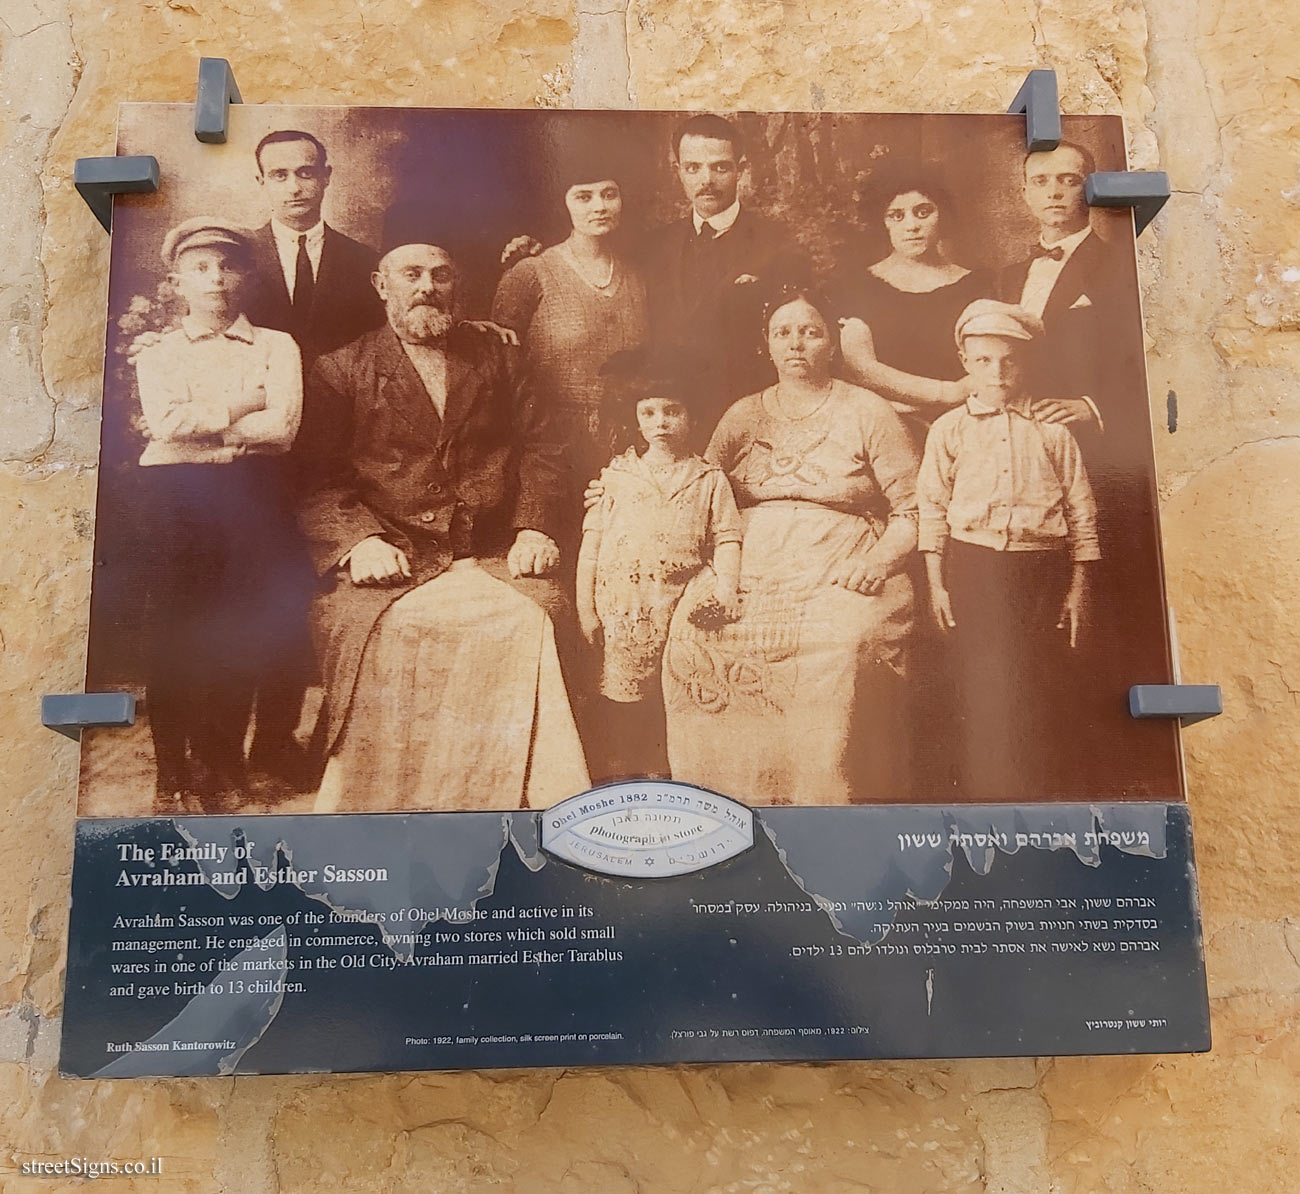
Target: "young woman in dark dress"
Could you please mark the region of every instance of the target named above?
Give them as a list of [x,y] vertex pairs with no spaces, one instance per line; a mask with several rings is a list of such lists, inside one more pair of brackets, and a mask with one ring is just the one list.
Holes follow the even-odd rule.
[[[950,258],[947,251],[954,229],[954,205],[938,175],[918,164],[894,169],[864,196],[863,213],[870,227],[884,225],[891,251],[872,265],[841,268],[833,290],[841,313],[842,366],[847,379],[888,399],[901,416],[918,453],[922,453],[930,426],[939,415],[965,401],[968,389],[953,333],[959,316],[973,300],[995,296],[992,272],[967,269]],[[950,726],[962,715],[947,669],[947,656],[936,628],[919,619],[911,643],[912,670],[909,678],[907,724],[932,729]],[[930,731],[910,735],[912,794],[927,798],[959,799],[963,761],[952,752],[938,748]],[[922,609],[928,582],[916,556],[908,570]]]
[[920,450],[932,419],[965,399],[964,374],[953,337],[957,317],[972,300],[993,296],[993,278],[990,272],[968,269],[950,259],[947,253],[954,208],[948,192],[936,175],[922,166],[894,170],[863,198],[864,214],[872,225],[882,224],[889,238],[890,253],[866,268],[857,265],[841,268],[832,287],[841,313],[841,342],[847,378],[889,399],[901,413]]

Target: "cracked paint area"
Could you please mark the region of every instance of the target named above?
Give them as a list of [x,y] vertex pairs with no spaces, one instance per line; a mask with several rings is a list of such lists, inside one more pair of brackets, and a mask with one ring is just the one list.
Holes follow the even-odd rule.
[[912,807],[891,809],[893,825],[875,824],[871,833],[864,833],[858,808],[805,810],[768,808],[759,817],[790,875],[818,904],[842,934],[864,942],[881,940],[880,915],[864,906],[911,900],[922,903],[937,901],[951,882],[954,851],[961,850],[974,873],[989,876],[999,854],[1013,855],[1020,849],[1070,850],[1087,867],[1103,866],[1103,845],[1128,853],[1164,858],[1167,804],[1099,805]]

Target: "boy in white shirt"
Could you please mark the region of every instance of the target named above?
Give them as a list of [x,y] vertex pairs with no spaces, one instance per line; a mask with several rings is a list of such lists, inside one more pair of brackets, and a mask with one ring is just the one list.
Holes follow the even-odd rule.
[[1050,782],[1051,751],[1057,713],[1044,690],[1053,683],[1064,684],[1071,654],[1087,628],[1089,566],[1099,558],[1096,505],[1076,439],[1065,424],[1036,420],[1025,381],[1029,353],[1042,334],[1041,320],[1021,308],[990,299],[972,302],[958,319],[954,335],[973,387],[969,401],[937,418],[929,433],[917,484],[920,519],[919,547],[925,553],[932,617],[950,638],[954,671],[972,747],[964,753],[971,760],[1002,744],[1002,757],[1039,795]]
[[302,414],[302,377],[299,350],[289,334],[251,325],[242,310],[252,263],[246,232],[222,220],[202,217],[183,222],[167,234],[161,250],[170,281],[187,310],[178,326],[135,354],[135,369],[147,444],[140,458],[140,480],[155,547],[145,622],[147,638],[147,709],[155,747],[159,811],[226,811],[242,798],[246,785],[243,746],[255,690],[297,632],[292,596],[302,590],[301,558],[280,459],[292,445]]

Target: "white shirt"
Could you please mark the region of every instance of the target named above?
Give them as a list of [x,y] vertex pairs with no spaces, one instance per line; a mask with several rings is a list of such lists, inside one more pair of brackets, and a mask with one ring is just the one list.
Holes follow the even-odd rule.
[[298,346],[287,333],[254,326],[242,314],[223,332],[209,332],[186,316],[180,326],[137,354],[135,363],[142,414],[149,441],[140,459],[140,465],[227,463],[244,454],[277,454],[289,451],[299,427],[302,407],[302,370]]
[[1054,287],[1063,269],[1079,246],[1092,233],[1089,226],[1049,246],[1040,239],[1040,245],[1046,249],[1063,249],[1063,256],[1058,260],[1048,257],[1037,257],[1030,263],[1019,306],[1041,319]]
[[1077,442],[1067,426],[1036,421],[1025,400],[1000,409],[971,396],[964,405],[942,414],[930,428],[917,481],[920,551],[942,554],[949,538],[993,550],[1016,552],[1067,548],[1074,562],[1100,559],[1096,522],[1096,503]]
[[[707,221],[713,230],[714,239],[729,231],[738,217],[740,210],[740,201],[738,197],[730,207],[715,215],[708,217]],[[693,209],[692,216],[695,231],[698,236],[706,219]]]
[[[1058,260],[1048,257],[1037,257],[1030,263],[1019,306],[1041,318],[1052,292],[1065,266],[1078,248],[1091,233],[1091,225],[1050,246],[1040,238],[1040,245],[1044,248],[1061,248],[1064,255]],[[1104,431],[1104,424],[1099,410],[1090,396],[1081,395],[1090,408],[1098,427]]]
[[[290,300],[293,299],[296,279],[299,237],[305,235],[291,229],[272,218],[271,229]],[[321,219],[314,227],[306,232],[306,248],[314,280],[318,279],[324,238],[324,223]]]
[[415,368],[438,414],[440,420],[444,418],[447,398],[447,386],[446,382],[447,368],[445,350],[429,345],[419,345],[402,342],[403,350]]

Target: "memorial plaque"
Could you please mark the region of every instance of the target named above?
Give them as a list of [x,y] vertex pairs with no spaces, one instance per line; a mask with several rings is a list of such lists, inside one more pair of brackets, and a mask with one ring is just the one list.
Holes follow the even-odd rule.
[[745,806],[716,794],[677,783],[643,780],[616,784],[571,798],[549,809],[541,819],[541,844],[550,854],[600,874],[642,878],[657,878],[689,873],[722,863],[754,845],[753,813]]
[[115,201],[87,690],[135,695],[133,727],[84,731],[61,1069],[85,1077],[667,1062],[1193,1051],[1210,1046],[1193,858],[1176,723],[1129,715],[1129,686],[1172,683],[1131,213],[1087,208],[1086,176],[1125,167],[1120,119],[1066,116],[1059,148],[1026,155],[1023,117],[233,107],[225,144],[198,143],[187,105],[125,105],[118,152],[158,157],[160,190]]

